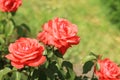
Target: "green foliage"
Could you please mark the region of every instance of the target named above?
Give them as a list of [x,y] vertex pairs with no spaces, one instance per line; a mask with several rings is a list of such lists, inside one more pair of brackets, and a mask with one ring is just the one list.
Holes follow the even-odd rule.
[[[18,27],[13,18],[14,15],[15,17],[15,13],[0,13],[1,17],[0,15],[1,19],[0,17],[0,80],[27,80],[26,73],[27,75],[26,71],[25,74],[22,72],[18,71],[12,67],[9,63],[9,62],[5,57],[5,56],[8,52],[8,48],[9,44],[15,40],[20,37],[26,37],[30,31],[29,27],[25,24],[22,24],[19,26]],[[19,32],[18,30],[19,28]]]
[[101,0],[102,4],[103,7],[104,5],[106,12],[107,10],[107,14],[105,15],[109,15],[107,17],[109,18],[112,23],[118,26],[118,29],[120,29],[120,0]]
[[5,28],[5,36],[7,37],[12,35],[14,30],[14,26],[12,22],[13,21],[9,21],[8,23],[7,21],[7,24]]

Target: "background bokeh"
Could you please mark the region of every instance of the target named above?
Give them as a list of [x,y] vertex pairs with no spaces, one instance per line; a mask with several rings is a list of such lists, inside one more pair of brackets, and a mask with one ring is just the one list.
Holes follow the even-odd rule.
[[[23,4],[22,5],[19,9],[14,17],[15,20],[17,24],[25,23],[30,27],[31,31],[30,37],[36,38],[37,33],[41,30],[42,25],[49,20],[54,18],[55,17],[60,17],[68,19],[68,20],[77,25],[78,25],[78,35],[80,36],[81,40],[79,45],[74,46],[67,50],[67,52],[64,56],[65,60],[69,60],[74,63],[80,63],[83,58],[91,52],[95,53],[96,54],[100,54],[104,56],[102,57],[108,57],[112,60],[115,61],[120,64],[119,57],[120,59],[120,26],[119,28],[120,20],[120,16],[118,15],[120,12],[120,1],[118,0],[33,0],[27,1],[29,0],[23,0]],[[117,5],[117,10],[111,8],[113,7],[109,5]]]

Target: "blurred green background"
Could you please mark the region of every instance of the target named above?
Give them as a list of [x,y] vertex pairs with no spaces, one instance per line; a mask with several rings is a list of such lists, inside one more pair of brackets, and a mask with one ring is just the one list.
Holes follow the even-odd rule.
[[[111,10],[111,6],[108,6],[114,2],[118,5],[118,10],[120,13],[120,5],[119,0],[33,0],[27,1],[29,0],[23,0],[23,4],[22,5],[17,12],[16,16],[14,17],[16,22],[19,24],[24,23],[26,23],[29,27],[30,25],[31,33],[30,37],[36,38],[36,36],[41,29],[41,26],[46,22],[49,20],[54,18],[55,17],[59,17],[68,19],[68,20],[77,25],[78,25],[78,35],[80,36],[81,40],[79,45],[76,45],[68,49],[66,54],[64,56],[65,60],[69,60],[74,63],[80,63],[81,59],[82,59],[91,52],[95,53],[96,54],[100,54],[104,56],[102,57],[108,57],[114,61],[118,62],[120,65],[119,57],[120,59],[120,31],[118,23],[119,25],[120,23],[120,17],[117,12],[117,15],[110,15],[116,11],[115,9]],[[114,17],[115,19],[117,18],[118,20],[116,24],[116,21],[111,22],[111,18],[113,21]]]

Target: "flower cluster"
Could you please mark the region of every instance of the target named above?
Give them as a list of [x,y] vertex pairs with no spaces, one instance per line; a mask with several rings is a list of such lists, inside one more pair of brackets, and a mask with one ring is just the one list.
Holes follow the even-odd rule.
[[[73,24],[72,24],[68,21],[64,19],[60,18],[56,18],[52,20],[56,22],[52,22],[52,24],[50,21],[44,25],[44,30],[38,34],[38,39],[44,43],[47,45],[52,46],[50,45],[54,46],[59,49],[59,51],[63,54],[65,53],[66,49],[70,47],[73,44],[78,44],[79,42],[79,37],[77,35],[77,26],[76,26]],[[23,38],[17,39],[15,43],[11,43],[9,47],[9,50],[10,54],[9,54],[5,57],[9,59],[13,62],[10,63],[17,68],[22,68],[26,65],[29,66],[37,66],[44,63],[46,59],[45,60],[45,56],[43,56],[44,47],[40,45],[40,44],[37,40],[37,39]],[[61,21],[58,21],[59,20]]]
[[[77,30],[77,25],[73,24],[69,21],[66,19],[62,18],[58,18],[58,17],[48,21],[48,22],[43,25],[43,29],[42,31],[38,33],[38,35],[34,38],[25,37],[25,35],[24,30],[25,32],[30,28],[25,25],[25,24],[21,26],[19,25],[17,26],[12,17],[13,16],[13,12],[15,13],[20,6],[21,6],[22,2],[21,0],[0,0],[0,11],[4,12],[2,13],[7,13],[6,16],[6,18],[4,18],[1,21],[4,27],[3,29],[6,30],[5,32],[2,30],[1,34],[5,36],[5,37],[0,38],[1,40],[2,38],[2,43],[0,43],[0,46],[3,46],[3,49],[0,48],[0,52],[2,52],[2,54],[0,56],[0,62],[5,62],[1,65],[0,69],[0,73],[1,75],[4,71],[5,73],[5,74],[1,76],[0,79],[7,79],[5,78],[12,80],[17,78],[14,74],[19,75],[16,73],[20,73],[20,75],[23,75],[28,78],[26,79],[28,80],[33,80],[37,77],[32,76],[35,75],[39,78],[42,75],[37,74],[38,72],[39,71],[45,74],[43,77],[47,78],[48,76],[48,79],[53,80],[58,78],[63,80],[66,79],[67,75],[71,73],[74,73],[72,67],[68,70],[69,66],[66,66],[66,64],[71,64],[70,62],[64,61],[60,62],[57,58],[61,58],[62,59],[61,57],[56,55],[56,53],[62,56],[64,55],[67,49],[73,45],[75,45],[79,44],[80,40],[80,38],[81,37],[77,36],[78,28]],[[4,76],[6,73],[6,76],[9,72],[11,76],[4,77]],[[23,77],[19,78],[22,80],[27,80]],[[74,76],[73,78],[69,77],[68,79],[73,79],[76,77]],[[66,67],[66,69],[65,71],[61,68]],[[14,39],[12,41],[10,37],[14,37]],[[65,75],[64,76],[62,72],[64,72]],[[9,54],[4,54],[7,52]],[[2,22],[5,21],[5,24]],[[11,62],[11,65],[8,63]],[[50,75],[47,73],[51,73]],[[63,75],[62,77],[59,75]],[[51,69],[56,68],[53,70]],[[13,32],[16,31],[15,33]],[[8,60],[5,59],[7,58]],[[58,65],[60,66],[55,66]],[[17,36],[16,34],[17,32]]]

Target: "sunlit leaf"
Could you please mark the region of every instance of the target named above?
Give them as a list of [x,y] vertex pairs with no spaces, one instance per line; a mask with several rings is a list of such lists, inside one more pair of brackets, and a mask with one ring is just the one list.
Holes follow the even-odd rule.
[[21,73],[20,72],[16,72],[16,79],[14,80],[21,80]]
[[14,26],[12,22],[13,21],[9,21],[9,24],[8,22],[6,27],[5,25],[5,35],[8,36],[12,35],[14,30]]
[[0,80],[3,80],[3,77],[8,74],[8,73],[12,71],[11,69],[6,67],[7,68],[5,68],[1,70],[0,71]]
[[2,23],[0,23],[0,34],[2,34],[4,30],[4,25],[3,27]]
[[88,61],[90,61],[97,60],[98,56],[99,55],[97,55],[92,52],[90,54],[83,58],[82,62],[84,63]]
[[96,65],[96,69],[99,70],[100,70],[100,66],[98,62]]
[[3,38],[1,36],[0,38],[0,44],[4,44],[5,42]]

